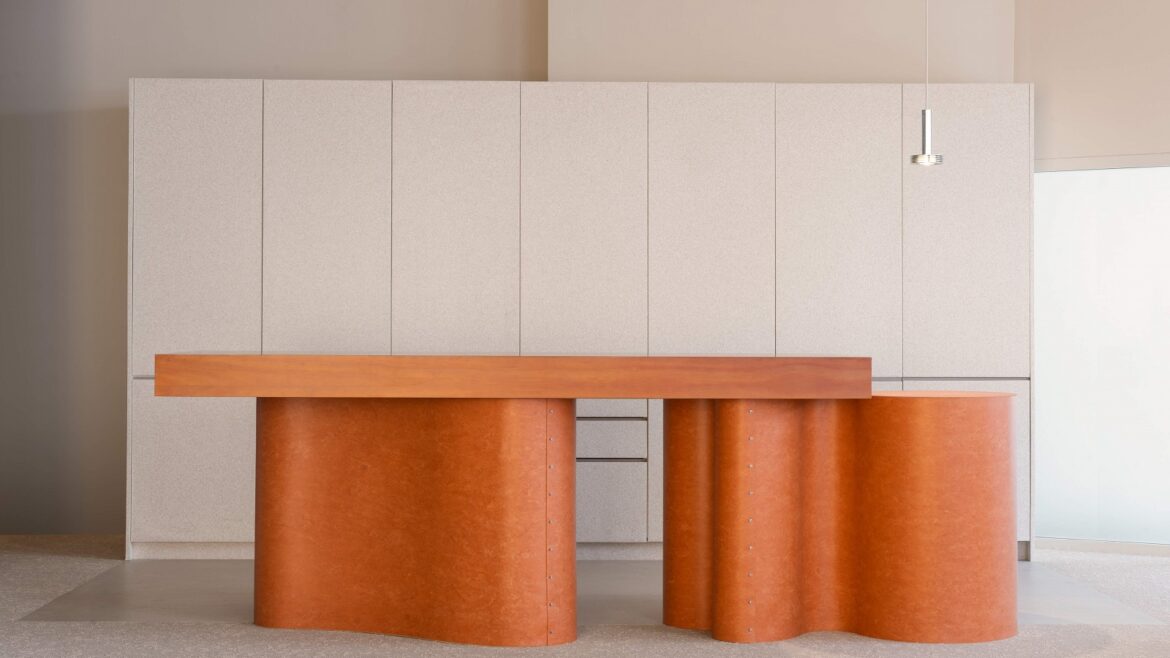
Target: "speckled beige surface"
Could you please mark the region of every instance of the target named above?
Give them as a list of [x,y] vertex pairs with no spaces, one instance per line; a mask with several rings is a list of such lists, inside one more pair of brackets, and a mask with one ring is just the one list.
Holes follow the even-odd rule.
[[393,104],[393,131],[392,338],[394,354],[515,354],[519,353],[520,109],[520,86],[518,82],[395,81]]
[[909,164],[909,156],[920,151],[922,85],[903,86],[903,377],[1028,377],[1030,372],[1031,230],[1031,124],[1029,85],[1020,84],[943,84],[930,86],[930,104],[933,111],[933,147],[945,157],[943,166],[926,167]]
[[784,84],[776,86],[776,348],[778,354],[865,354],[873,357],[873,375],[881,378],[902,376],[902,311],[901,84]]
[[390,353],[391,349],[391,130],[392,83],[388,81],[326,81],[266,80],[264,94],[263,348],[267,352]]
[[132,81],[134,98],[131,155],[131,338],[130,366],[133,376],[152,376],[154,353],[178,351],[259,351],[261,321],[261,224],[262,80],[137,79]]
[[132,439],[129,446],[133,479],[129,494],[128,523],[132,542],[252,542],[254,530],[256,404],[252,398],[183,398],[154,396],[154,380],[132,380],[131,385]]
[[[462,646],[359,633],[273,630],[256,627],[241,619],[233,623],[195,619],[179,622],[19,621],[24,616],[105,571],[121,565],[121,537],[0,537],[0,655],[7,657],[56,656],[446,656],[657,656],[683,658],[703,656],[1016,657],[1072,657],[1163,658],[1170,653],[1170,558],[1039,550],[1032,565],[1077,584],[1078,589],[1033,592],[1052,610],[1079,606],[1084,610],[1100,609],[1103,600],[1129,610],[1126,623],[1104,624],[1033,623],[1023,616],[1019,637],[999,642],[971,645],[919,645],[875,640],[846,633],[820,632],[777,643],[739,645],[716,642],[703,633],[678,630],[646,622],[660,601],[646,592],[659,567],[601,566],[609,575],[583,572],[580,637],[574,644],[538,649],[499,649]],[[640,625],[611,625],[626,615]],[[1149,618],[1162,623],[1134,623]]]
[[566,83],[526,82],[522,84],[521,187],[521,246],[522,354],[647,354],[647,85],[643,83]]
[[647,464],[639,461],[617,462],[578,462],[576,466],[576,535],[578,541],[601,542],[645,542],[647,537]]
[[774,84],[651,83],[649,89],[649,353],[655,355],[685,354],[768,355],[775,354],[775,153]]

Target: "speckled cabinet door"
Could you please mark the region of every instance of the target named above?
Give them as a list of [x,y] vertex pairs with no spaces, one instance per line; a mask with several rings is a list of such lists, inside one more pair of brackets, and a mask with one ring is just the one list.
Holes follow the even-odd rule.
[[771,355],[775,353],[775,85],[769,84],[652,83],[649,87],[649,307],[650,355],[686,354]]
[[152,377],[154,354],[161,352],[202,351],[259,351],[260,345],[261,310],[260,305],[262,80],[138,79],[131,80],[130,189],[130,375]]
[[901,185],[901,85],[889,84],[782,84],[776,86],[776,253],[777,354],[808,355],[871,355],[874,377],[902,376]]
[[521,224],[521,346],[523,354],[644,355],[647,351],[647,264],[646,243],[647,221],[647,87],[645,83],[537,83],[522,83]]
[[576,537],[578,542],[636,543],[647,541],[647,463],[638,461],[621,462],[581,462],[577,463],[576,486]]
[[263,344],[265,352],[293,352],[386,354],[390,352],[390,314],[391,133],[392,83],[385,81],[303,81],[271,80],[265,82],[264,113],[264,303]]
[[[647,351],[647,83],[527,82],[521,84],[521,354],[646,355]],[[581,465],[578,509],[586,522],[577,527],[579,541],[645,541],[646,507],[616,494],[614,489],[645,488],[646,465],[627,462],[593,462]],[[582,420],[578,422],[578,457],[594,459],[646,458],[646,422],[642,420]],[[646,417],[646,400],[582,400],[578,405],[578,416]]]
[[520,82],[400,82],[394,82],[393,263],[393,354],[515,354],[519,353],[520,229]]
[[186,398],[154,397],[154,380],[134,380],[131,387],[130,479],[127,530],[132,558],[135,544],[186,542],[252,542],[254,529],[255,401],[247,398]]
[[945,157],[943,166],[926,167],[909,164],[909,157],[920,150],[920,112],[923,100],[922,85],[903,85],[904,259],[904,376],[918,378],[945,377],[1028,377],[1030,373],[1030,342],[1032,173],[1030,86],[1021,84],[930,85],[930,104],[933,110],[933,147]]

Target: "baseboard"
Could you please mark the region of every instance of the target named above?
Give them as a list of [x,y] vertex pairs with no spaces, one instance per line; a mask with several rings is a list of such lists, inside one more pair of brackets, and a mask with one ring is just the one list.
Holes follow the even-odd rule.
[[254,544],[250,542],[129,542],[126,559],[254,559]]
[[639,543],[578,543],[577,548],[577,559],[586,561],[593,560],[628,560],[632,561],[653,560],[662,560],[662,543],[652,543],[643,542]]
[[[254,544],[250,542],[130,542],[126,559],[254,559]],[[578,560],[662,560],[662,543],[578,543],[576,552]],[[1151,544],[1130,544],[1084,540],[1036,539],[1037,548],[1057,548],[1065,550],[1112,552],[1170,556],[1170,546]],[[1017,556],[1020,561],[1031,561],[1032,542],[1020,541],[1017,545]]]
[[[128,543],[127,559],[254,559],[254,544],[250,542],[139,542]],[[577,560],[662,560],[662,543],[578,543],[577,548]]]
[[1170,557],[1170,545],[1149,543],[1057,538],[1036,538],[1034,541],[1036,548],[1058,550],[1082,552],[1092,552],[1165,557]]

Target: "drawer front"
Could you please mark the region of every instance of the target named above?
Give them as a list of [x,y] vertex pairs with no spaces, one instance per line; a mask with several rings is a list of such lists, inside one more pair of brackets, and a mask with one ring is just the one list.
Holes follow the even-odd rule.
[[645,459],[647,455],[647,420],[578,420],[576,424],[576,454],[577,458],[626,459]]
[[647,542],[647,464],[643,462],[579,462],[577,466],[576,519],[576,536],[578,542]]
[[643,399],[578,399],[576,410],[577,418],[617,417],[628,418],[647,418],[647,400]]

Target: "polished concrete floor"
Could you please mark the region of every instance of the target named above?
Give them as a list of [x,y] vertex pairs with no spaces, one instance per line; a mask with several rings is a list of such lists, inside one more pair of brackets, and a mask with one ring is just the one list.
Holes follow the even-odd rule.
[[1021,635],[1006,641],[972,645],[923,645],[883,641],[837,632],[814,633],[782,642],[739,646],[714,641],[704,634],[661,627],[660,562],[580,562],[579,567],[579,641],[559,647],[515,650],[460,646],[395,637],[339,632],[273,630],[251,626],[251,563],[247,561],[120,561],[119,538],[41,537],[0,537],[0,656],[268,656],[458,656],[520,654],[536,656],[960,656],[1081,656],[1170,657],[1170,558],[1039,550],[1034,562],[1019,564]]

